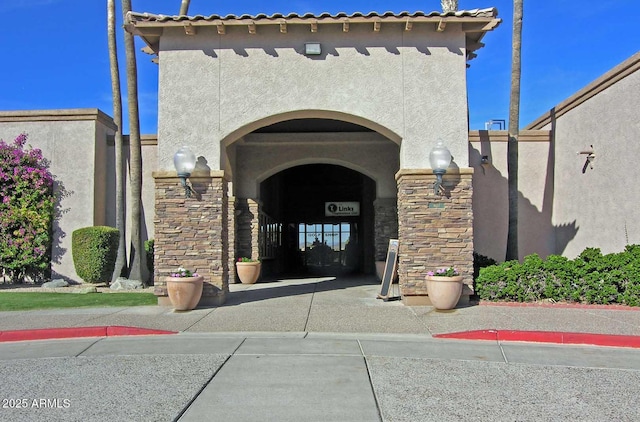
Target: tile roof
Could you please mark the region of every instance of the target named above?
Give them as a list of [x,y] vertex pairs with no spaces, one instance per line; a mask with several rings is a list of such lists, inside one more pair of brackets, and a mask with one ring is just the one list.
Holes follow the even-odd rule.
[[343,24],[343,32],[348,32],[350,24],[373,23],[373,31],[380,31],[381,25],[389,23],[394,24],[402,23],[409,32],[414,24],[427,23],[434,23],[438,32],[444,31],[448,23],[462,24],[462,31],[466,33],[467,51],[467,59],[476,57],[475,51],[483,46],[481,40],[486,33],[496,28],[501,22],[496,8],[486,8],[443,13],[438,11],[428,12],[418,11],[411,13],[406,11],[400,12],[355,12],[350,14],[343,12],[333,14],[326,12],[318,14],[307,13],[303,14],[293,13],[285,14],[277,13],[270,15],[261,13],[254,15],[245,14],[239,15],[230,14],[225,16],[213,14],[208,16],[200,15],[191,16],[181,15],[168,15],[134,12],[128,12],[125,21],[125,27],[130,33],[140,36],[148,46],[147,52],[157,54],[159,50],[159,40],[162,35],[161,29],[165,27],[184,27],[186,35],[193,35],[197,33],[197,27],[208,26],[216,26],[219,35],[225,35],[227,27],[246,25],[250,34],[257,34],[257,26],[280,25],[281,32],[287,32],[287,25],[310,25],[312,32],[318,32],[318,25],[328,25]]
[[326,20],[364,18],[407,18],[430,17],[466,17],[493,18],[497,17],[498,13],[496,8],[488,8],[486,9],[477,9],[443,13],[435,11],[431,12],[416,11],[412,13],[407,11],[403,11],[398,13],[390,11],[382,13],[373,11],[368,13],[358,12],[354,12],[350,14],[343,12],[332,14],[328,12],[324,12],[319,14],[307,13],[302,14],[294,13],[285,14],[277,13],[270,15],[262,13],[254,15],[245,14],[239,15],[229,14],[224,16],[213,14],[208,16],[200,15],[191,16],[181,15],[168,15],[133,12],[129,13],[129,21],[164,22],[180,22],[187,21],[191,22],[204,21],[258,20],[273,20],[282,19],[286,20],[299,19],[311,19]]

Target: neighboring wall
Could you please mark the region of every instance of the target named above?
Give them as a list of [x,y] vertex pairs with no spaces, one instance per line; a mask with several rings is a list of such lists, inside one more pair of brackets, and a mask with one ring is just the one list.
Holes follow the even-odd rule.
[[[155,187],[152,172],[157,168],[157,136],[153,135],[142,135],[141,139],[142,151],[142,167],[143,175],[142,198],[142,216],[144,223],[142,226],[142,232],[143,240],[154,239]],[[106,215],[107,217],[107,225],[115,226],[116,222],[115,185],[115,149],[113,137],[109,137],[107,156],[108,171]],[[124,140],[123,152],[125,156],[125,176],[126,180],[125,187],[127,194],[127,204],[125,220],[126,227],[130,228],[131,203],[129,186],[130,182],[129,163],[129,137],[125,135]],[[130,230],[127,228],[127,242],[130,243]]]
[[[554,132],[555,181],[554,192],[553,225],[566,228],[556,236],[556,250],[570,257],[577,256],[586,246],[599,247],[605,253],[621,251],[626,244],[640,244],[640,225],[638,221],[638,205],[640,201],[640,167],[635,160],[640,154],[640,54],[639,52],[556,107],[529,126],[530,129],[548,129]],[[586,164],[586,154],[576,154],[592,147],[595,154],[592,168]]]
[[41,149],[45,158],[50,161],[50,169],[56,180],[62,184],[68,195],[61,202],[62,215],[54,226],[53,272],[52,278],[60,277],[77,281],[71,251],[72,232],[78,228],[89,226],[106,224],[107,161],[105,157],[107,148],[107,137],[114,135],[115,127],[111,118],[97,109],[74,109],[70,110],[25,111],[0,111],[0,138],[10,143],[20,133],[28,133],[28,145]]
[[[544,257],[550,254],[561,254],[573,259],[587,247],[598,247],[605,253],[621,251],[627,244],[640,243],[640,226],[637,221],[640,198],[640,168],[633,160],[640,152],[640,52],[552,109],[521,132],[519,147],[519,253],[521,258],[534,252]],[[508,218],[507,157],[507,131],[470,131],[469,161],[475,170],[473,204],[474,212],[474,251],[501,261],[505,258]],[[592,148],[595,155],[590,167],[585,153]],[[487,156],[488,163],[481,165],[482,156]]]
[[[474,237],[474,251],[502,262],[505,258],[508,223],[507,131],[470,131],[469,160],[474,170],[473,185]],[[563,229],[552,224],[553,178],[553,159],[550,155],[550,131],[522,131],[519,142],[519,198],[518,202],[519,220],[519,253],[521,258],[534,252],[544,257],[555,252],[555,238],[557,231]],[[486,163],[482,164],[482,156],[486,156]]]

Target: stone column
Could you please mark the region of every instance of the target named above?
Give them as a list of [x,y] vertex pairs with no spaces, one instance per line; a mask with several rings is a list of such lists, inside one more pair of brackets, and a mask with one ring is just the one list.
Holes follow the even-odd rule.
[[252,199],[238,198],[236,200],[237,230],[236,234],[237,244],[236,251],[239,257],[248,257],[254,259],[259,259],[259,204]]
[[375,219],[374,227],[375,235],[375,261],[385,261],[389,245],[389,239],[398,239],[398,219],[397,198],[379,198],[374,201]]
[[442,196],[434,194],[434,184],[436,177],[431,169],[418,169],[414,170],[400,170],[396,176],[398,187],[399,259],[399,276],[400,288],[404,303],[411,305],[428,304],[425,277],[427,272],[451,266],[456,267],[464,278],[463,302],[472,293],[473,283],[473,230],[472,185],[473,169],[450,170],[444,175],[443,184],[446,193]]
[[160,171],[154,173],[156,191],[155,208],[155,266],[154,270],[155,282],[155,293],[158,297],[158,305],[170,305],[167,295],[166,284],[169,274],[180,266],[197,272],[204,277],[205,284],[200,305],[222,305],[228,292],[229,265],[228,250],[228,213],[227,182],[222,171],[214,171],[192,175],[189,180],[195,191],[191,198],[186,198],[184,190],[175,172]]

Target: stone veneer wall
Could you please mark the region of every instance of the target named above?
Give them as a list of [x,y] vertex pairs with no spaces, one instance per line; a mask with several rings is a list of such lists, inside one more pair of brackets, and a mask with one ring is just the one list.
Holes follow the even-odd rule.
[[235,254],[236,242],[236,198],[233,196],[229,196],[227,210],[229,216],[228,221],[228,252],[227,250],[228,257],[229,279],[229,283],[235,283],[237,279],[236,272],[235,262],[237,258]]
[[249,257],[255,259],[259,259],[259,240],[258,236],[259,228],[259,204],[255,201],[251,199],[237,198],[236,202],[237,222],[237,230],[236,234],[237,245],[236,250],[238,257]]
[[154,172],[156,196],[155,203],[155,266],[154,270],[155,290],[160,305],[168,304],[166,289],[166,283],[170,273],[180,266],[196,271],[204,277],[205,284],[200,305],[219,305],[224,302],[228,290],[229,268],[228,245],[228,213],[227,182],[224,178],[224,172],[215,171],[202,175],[194,175],[189,179],[195,192],[191,198],[186,198],[184,190],[175,172],[163,172]]
[[454,265],[464,277],[464,283],[473,289],[473,248],[472,169],[462,169],[455,173],[451,172],[444,175],[444,187],[446,192],[444,196],[434,195],[434,183],[436,178],[431,169],[417,170],[400,170],[396,176],[398,187],[399,257],[399,279],[402,296],[426,295],[426,284],[424,280],[427,272]]
[[389,245],[389,239],[398,239],[398,215],[397,202],[396,198],[379,198],[374,202],[375,218],[374,226],[375,248],[375,261],[385,261]]

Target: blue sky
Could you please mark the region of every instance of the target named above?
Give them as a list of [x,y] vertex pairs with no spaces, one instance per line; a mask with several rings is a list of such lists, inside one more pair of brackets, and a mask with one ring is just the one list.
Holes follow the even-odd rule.
[[[0,4],[0,16],[4,17],[0,30],[0,47],[2,62],[0,69],[0,110],[72,108],[97,108],[112,115],[112,107],[106,32],[106,0],[3,0]],[[640,50],[640,37],[637,31],[637,0],[526,0],[524,13],[521,124],[522,128],[558,103]],[[471,129],[482,129],[487,119],[508,119],[511,49],[512,0],[459,0],[460,9],[496,7],[504,23],[483,39],[487,47],[479,50],[468,71]],[[436,0],[409,1],[399,0],[375,1],[258,1],[238,0],[230,1],[192,0],[190,14],[298,13],[345,12],[426,11],[440,10],[440,2]],[[155,133],[157,126],[157,66],[149,61],[151,57],[139,52],[138,60],[141,132],[145,134]],[[180,0],[132,0],[134,11],[176,15],[179,10]],[[122,57],[120,64],[123,72],[124,62]]]

